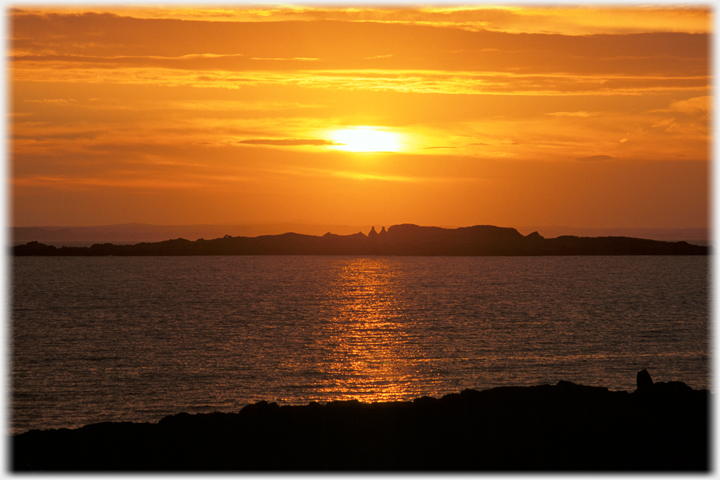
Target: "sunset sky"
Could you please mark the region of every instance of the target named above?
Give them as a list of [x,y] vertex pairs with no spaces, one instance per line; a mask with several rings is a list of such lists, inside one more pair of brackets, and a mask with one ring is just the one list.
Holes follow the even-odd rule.
[[283,222],[389,226],[400,223],[452,226],[466,225],[684,228],[708,226],[711,86],[710,50],[711,10],[700,7],[529,7],[428,5],[415,7],[345,6],[138,7],[28,6],[8,9],[9,150],[12,226],[99,225],[136,222],[159,224],[213,224]]

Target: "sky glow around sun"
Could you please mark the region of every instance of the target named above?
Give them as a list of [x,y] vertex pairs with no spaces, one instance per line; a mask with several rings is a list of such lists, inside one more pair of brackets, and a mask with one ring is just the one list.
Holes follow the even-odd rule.
[[130,7],[95,6],[51,7],[29,5],[8,9],[8,146],[11,217],[14,226],[72,226],[141,223],[173,225],[289,222],[348,225],[384,224],[537,226],[681,228],[708,226],[710,189],[713,9],[701,6],[407,6],[403,8],[322,6],[195,8],[190,6]]

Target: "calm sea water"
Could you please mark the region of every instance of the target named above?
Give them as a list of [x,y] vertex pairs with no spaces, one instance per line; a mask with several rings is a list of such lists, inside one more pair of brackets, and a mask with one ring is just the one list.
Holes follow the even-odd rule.
[[154,421],[179,412],[235,411],[260,399],[289,405],[349,398],[370,401],[409,400],[423,395],[438,396],[468,388],[483,389],[504,385],[553,384],[560,380],[633,391],[637,372],[646,367],[657,381],[681,380],[694,388],[709,388],[710,341],[709,328],[709,257],[408,257],[238,256],[234,257],[145,257],[57,258],[23,257],[12,259],[11,368],[11,432],[78,426],[104,421]]

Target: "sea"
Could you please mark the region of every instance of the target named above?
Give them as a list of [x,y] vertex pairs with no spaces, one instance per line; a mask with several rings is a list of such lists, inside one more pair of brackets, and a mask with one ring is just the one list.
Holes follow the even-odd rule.
[[710,256],[437,257],[275,256],[202,256],[198,257],[17,257],[10,259],[9,390],[9,434],[36,429],[76,428],[98,422],[154,422],[177,413],[237,412],[246,405],[263,400],[289,405],[357,399],[362,402],[406,401],[423,396],[437,397],[467,389],[554,384],[561,380],[634,392],[637,372],[646,368],[655,381],[681,381],[695,389],[711,389]]

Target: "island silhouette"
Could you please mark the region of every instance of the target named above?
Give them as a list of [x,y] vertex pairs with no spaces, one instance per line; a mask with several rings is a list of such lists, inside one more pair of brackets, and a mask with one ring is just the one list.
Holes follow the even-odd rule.
[[319,236],[290,233],[252,237],[226,235],[212,240],[199,239],[194,241],[180,238],[157,242],[145,242],[129,245],[118,245],[110,243],[100,243],[87,247],[53,246],[34,241],[11,248],[15,256],[177,256],[204,255],[378,255],[401,256],[550,256],[573,255],[707,255],[710,247],[690,244],[684,241],[673,242],[618,236],[596,237],[561,236],[554,238],[544,238],[537,231],[524,236],[513,228],[481,225],[452,229],[401,223],[377,232],[374,226],[367,235],[361,232],[350,235],[340,235],[329,233]]

